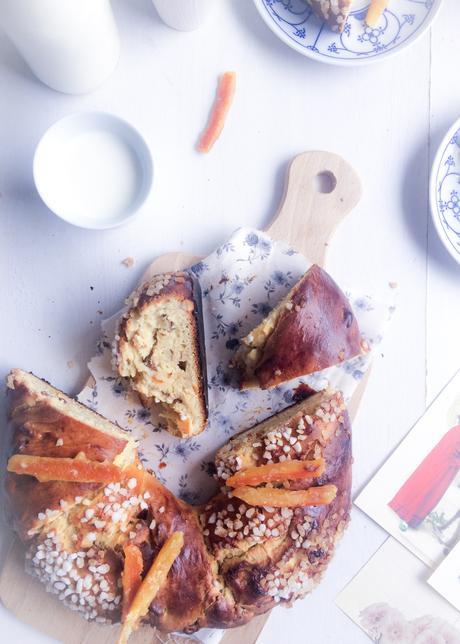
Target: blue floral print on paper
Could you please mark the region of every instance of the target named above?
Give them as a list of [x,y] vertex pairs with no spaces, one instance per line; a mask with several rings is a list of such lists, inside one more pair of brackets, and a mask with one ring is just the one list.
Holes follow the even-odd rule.
[[[235,433],[251,426],[292,403],[294,389],[302,382],[317,390],[329,385],[343,389],[345,396],[349,397],[368,366],[369,356],[361,356],[340,366],[291,382],[268,391],[239,389],[236,371],[229,364],[243,337],[266,316],[310,265],[305,258],[280,242],[273,243],[263,232],[242,228],[235,233],[229,241],[208,257],[194,265],[192,270],[199,279],[203,296],[203,310],[206,341],[209,405],[209,420],[207,428],[203,433],[187,440],[180,440],[164,431],[138,399],[111,370],[111,338],[115,334],[116,318],[104,322],[105,335],[97,354],[89,365],[98,386],[84,389],[82,399],[116,422],[141,444],[141,462],[152,470],[160,481],[185,500],[194,503],[202,503],[213,493],[214,453]],[[349,293],[349,297],[360,325],[370,345],[381,337],[381,324],[389,315],[390,306],[379,306],[371,297]]]
[[184,441],[179,442],[173,450],[175,455],[181,458],[184,463],[185,463],[191,454],[200,450],[200,444],[195,440],[190,440]]
[[201,261],[191,266],[191,271],[198,277],[204,272],[210,269],[208,266],[205,262]]
[[179,497],[187,503],[192,504],[196,504],[199,499],[199,495],[197,491],[192,491],[189,487],[188,478],[188,474],[186,473],[180,475],[179,480]]

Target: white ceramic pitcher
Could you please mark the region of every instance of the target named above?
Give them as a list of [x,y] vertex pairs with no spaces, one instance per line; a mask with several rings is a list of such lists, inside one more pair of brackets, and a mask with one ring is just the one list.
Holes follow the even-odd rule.
[[206,20],[218,1],[219,0],[153,0],[154,5],[163,21],[169,26],[178,30],[185,31],[195,30]]
[[90,92],[99,86],[112,72],[117,64],[119,53],[119,37],[109,0],[0,0],[0,25],[15,45],[33,72],[42,82],[56,90],[72,94],[80,94]]

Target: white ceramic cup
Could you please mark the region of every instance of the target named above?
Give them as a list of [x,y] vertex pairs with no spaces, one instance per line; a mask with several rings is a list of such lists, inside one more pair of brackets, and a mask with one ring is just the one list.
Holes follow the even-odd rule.
[[15,45],[35,75],[45,84],[58,91],[71,94],[80,94],[89,92],[97,88],[113,71],[117,63],[119,55],[119,37],[109,0],[0,0],[0,25]]
[[153,3],[161,18],[167,25],[175,29],[183,31],[188,31],[195,30],[205,22],[214,7],[219,0],[153,0]]

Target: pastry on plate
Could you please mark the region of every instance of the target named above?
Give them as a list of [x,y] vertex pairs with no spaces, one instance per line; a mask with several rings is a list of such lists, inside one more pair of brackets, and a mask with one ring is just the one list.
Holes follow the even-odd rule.
[[288,606],[317,586],[349,519],[351,475],[351,427],[340,392],[317,393],[230,440],[217,454],[216,465],[221,491],[202,507],[193,507],[179,500],[139,463],[135,445],[121,429],[31,374],[14,369],[8,377],[7,399],[11,434],[6,483],[8,503],[14,526],[25,545],[27,570],[66,605],[88,620],[124,624],[118,643],[123,644],[141,622],[166,632],[179,631],[190,633],[203,627],[228,628],[240,625],[280,604]]
[[333,31],[342,32],[348,17],[353,1],[354,0],[307,0],[307,2],[318,17],[326,22],[327,24]]
[[134,292],[128,299],[128,309],[122,316],[114,343],[114,364],[120,376],[127,378],[132,389],[137,392],[143,405],[155,412],[171,434],[186,438],[203,432],[207,422],[206,377],[205,372],[206,366],[201,307],[201,295],[198,282],[190,273],[176,272],[156,275]]
[[[349,14],[352,8],[353,0],[306,0],[314,12],[320,19],[325,21],[332,30],[338,32],[342,32],[345,26]],[[369,27],[375,27],[379,19],[387,5],[389,0],[371,0],[367,13],[365,21]]]
[[266,390],[294,378],[302,376],[336,365],[361,353],[361,339],[357,322],[347,298],[328,274],[317,265],[313,265],[262,322],[243,338],[232,362],[240,372],[242,389],[257,386]]

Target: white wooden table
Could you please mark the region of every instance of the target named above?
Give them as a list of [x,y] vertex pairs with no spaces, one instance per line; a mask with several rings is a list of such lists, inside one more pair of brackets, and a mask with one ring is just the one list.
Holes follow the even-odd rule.
[[[0,269],[2,280],[2,303],[0,315],[0,371],[3,376],[13,365],[30,369],[68,391],[76,393],[86,377],[86,364],[98,335],[98,320],[115,312],[150,260],[168,250],[186,249],[197,254],[209,252],[239,225],[264,226],[280,198],[286,162],[299,151],[322,148],[340,153],[354,165],[364,181],[364,199],[339,230],[330,249],[329,269],[344,284],[357,285],[376,293],[391,281],[399,282],[399,305],[371,378],[354,430],[354,487],[360,489],[425,408],[428,402],[460,365],[460,269],[444,251],[432,227],[427,204],[429,163],[446,129],[460,113],[460,83],[458,78],[460,6],[459,0],[446,0],[432,32],[403,54],[384,63],[358,69],[338,69],[309,61],[286,47],[261,22],[250,0],[221,0],[215,19],[200,31],[187,34],[174,32],[161,24],[149,0],[113,0],[122,41],[122,54],[117,70],[100,90],[83,98],[60,95],[37,83],[6,40],[0,35]],[[32,152],[45,127],[69,112],[86,109],[110,110],[133,122],[146,136],[155,160],[155,187],[141,217],[129,226],[111,231],[84,231],[65,224],[49,213],[34,191],[31,173]],[[259,640],[261,644],[314,641],[320,644],[358,644],[369,640],[332,603],[336,595],[385,540],[385,533],[357,511],[322,586],[311,596],[289,610],[274,610]],[[207,116],[218,74],[229,68],[238,71],[238,92],[225,133],[209,157],[200,156],[192,149]],[[3,641],[49,642],[0,610],[0,636]],[[1,531],[3,552],[11,536],[6,526]],[[137,260],[129,270],[120,261],[130,255]]]

